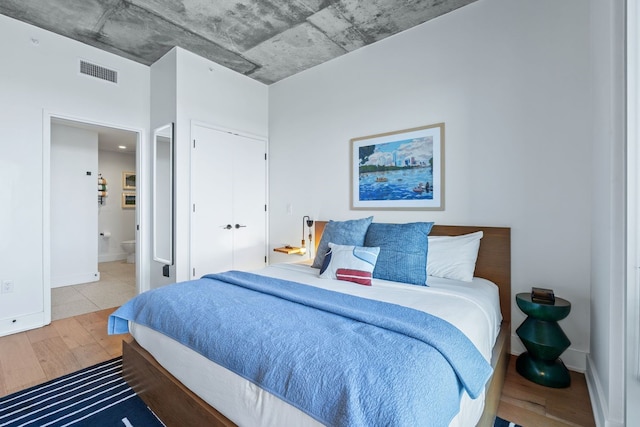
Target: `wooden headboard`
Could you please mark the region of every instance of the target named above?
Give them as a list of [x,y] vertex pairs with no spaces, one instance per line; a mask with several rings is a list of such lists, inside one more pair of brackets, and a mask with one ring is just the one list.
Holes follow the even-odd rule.
[[[483,236],[480,247],[474,275],[491,281],[499,287],[501,311],[505,321],[511,322],[511,287],[510,228],[504,227],[458,226],[434,225],[429,235],[461,235],[483,230]],[[315,247],[316,251],[326,224],[326,221],[315,221]]]

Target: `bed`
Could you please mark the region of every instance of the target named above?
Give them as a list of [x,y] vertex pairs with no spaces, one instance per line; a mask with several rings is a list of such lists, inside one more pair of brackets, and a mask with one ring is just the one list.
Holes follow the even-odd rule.
[[[257,425],[259,421],[269,425],[321,425],[318,419],[293,405],[277,393],[266,392],[247,380],[216,364],[208,364],[207,359],[198,352],[143,325],[130,322],[130,331],[135,340],[123,343],[123,371],[126,380],[166,425]],[[431,230],[430,236],[456,236],[482,231],[483,235],[478,253],[473,282],[469,288],[485,279],[497,285],[496,297],[499,301],[499,311],[496,317],[501,315],[504,320],[487,328],[495,329],[488,338],[473,338],[477,348],[487,347],[481,350],[485,359],[490,362],[493,372],[477,399],[471,399],[467,392],[462,393],[459,412],[451,422],[451,426],[470,425],[470,419],[478,425],[491,426],[497,409],[508,359],[510,327],[510,232],[509,228],[435,225]],[[335,282],[317,278],[317,272],[304,265],[281,265],[269,267],[257,273],[267,278],[299,281],[323,289],[342,291]],[[407,286],[381,280],[376,282],[372,288],[354,286],[355,295],[365,295],[373,289],[381,294],[376,297],[395,304],[396,293],[405,294]],[[446,293],[447,281],[442,284],[430,277],[429,287],[413,287],[425,292]],[[315,232],[316,251],[327,222],[316,221]],[[437,304],[439,296],[434,296],[435,311],[446,304]],[[459,320],[457,315],[452,321],[455,326]],[[482,295],[465,299],[483,299]],[[465,321],[475,322],[473,316]]]

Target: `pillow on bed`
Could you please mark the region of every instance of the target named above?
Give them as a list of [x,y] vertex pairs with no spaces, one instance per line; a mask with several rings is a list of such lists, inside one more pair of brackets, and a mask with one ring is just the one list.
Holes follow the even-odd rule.
[[426,271],[429,276],[453,279],[468,282],[472,281],[480,243],[480,240],[483,236],[483,232],[480,231],[459,236],[428,236],[429,248]]
[[325,255],[329,248],[329,242],[343,245],[364,246],[364,241],[367,230],[372,221],[373,216],[356,220],[340,221],[329,221],[325,227],[312,265],[313,269],[322,267]]
[[416,222],[418,223],[396,224],[372,223],[367,232],[364,246],[371,247],[380,247],[380,253],[372,277],[393,281],[418,285],[426,285],[426,269],[428,245],[427,237],[433,226],[433,222]]
[[371,286],[372,275],[380,249],[379,247],[365,247],[340,245],[329,242],[329,249],[326,254],[320,271],[319,276],[323,278],[343,280],[352,282],[364,285]]

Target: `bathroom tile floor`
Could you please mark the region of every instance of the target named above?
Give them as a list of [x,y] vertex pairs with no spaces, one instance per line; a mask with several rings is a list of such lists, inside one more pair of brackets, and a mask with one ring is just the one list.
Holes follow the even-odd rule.
[[127,264],[125,260],[99,263],[100,280],[96,282],[60,287],[52,289],[52,320],[56,320],[119,306],[136,295],[136,289],[135,264]]

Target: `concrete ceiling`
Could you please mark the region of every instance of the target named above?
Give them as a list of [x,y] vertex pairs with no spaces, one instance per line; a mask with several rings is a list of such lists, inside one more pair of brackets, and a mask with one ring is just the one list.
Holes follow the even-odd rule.
[[147,65],[152,64],[176,45],[214,62],[265,83],[270,84],[341,55],[375,42],[471,3],[477,0],[1,0],[0,13]]

